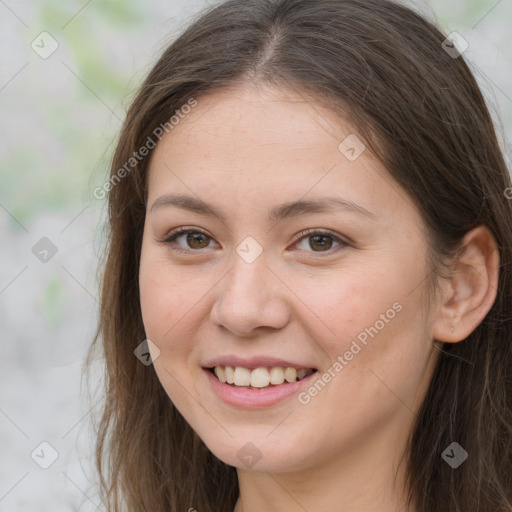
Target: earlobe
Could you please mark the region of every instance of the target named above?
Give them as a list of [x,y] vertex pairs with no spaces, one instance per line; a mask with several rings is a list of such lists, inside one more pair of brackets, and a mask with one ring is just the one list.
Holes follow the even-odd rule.
[[452,265],[452,277],[445,284],[443,293],[438,304],[438,314],[433,327],[432,337],[436,340],[449,343],[455,343],[463,340],[469,336],[483,320],[491,308],[496,298],[498,282],[500,257],[495,238],[485,226],[479,226],[466,234],[459,253]]

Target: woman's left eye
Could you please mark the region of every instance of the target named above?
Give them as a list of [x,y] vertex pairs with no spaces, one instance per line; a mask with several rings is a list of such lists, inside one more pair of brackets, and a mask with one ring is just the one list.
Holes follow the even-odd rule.
[[326,252],[331,249],[334,243],[338,244],[338,248],[340,247],[348,246],[349,243],[331,232],[322,230],[305,230],[298,235],[298,239],[300,243],[304,242],[312,249],[319,248],[319,251],[315,250],[312,252]]
[[[199,252],[196,250],[208,248],[213,238],[198,229],[180,227],[170,232],[168,236],[162,242],[166,244],[171,245],[173,250],[177,252]],[[327,252],[331,250],[334,244],[338,244],[338,248],[351,245],[346,241],[329,231],[321,230],[305,230],[298,234],[295,238],[299,242],[295,244],[302,250],[307,250],[311,249],[315,252]],[[185,242],[185,246],[177,243],[182,237]],[[300,247],[300,243],[305,243],[308,248]]]

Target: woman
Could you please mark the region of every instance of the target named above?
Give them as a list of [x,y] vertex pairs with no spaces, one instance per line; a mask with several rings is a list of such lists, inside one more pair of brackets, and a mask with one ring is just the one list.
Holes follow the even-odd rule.
[[110,237],[103,284],[100,326],[95,342],[102,340],[106,364],[107,398],[98,435],[97,461],[105,503],[109,511],[328,511],[512,511],[512,291],[511,182],[484,99],[457,46],[437,28],[406,7],[382,0],[229,0],[199,17],[165,52],[146,79],[129,110],[114,157],[109,184]]

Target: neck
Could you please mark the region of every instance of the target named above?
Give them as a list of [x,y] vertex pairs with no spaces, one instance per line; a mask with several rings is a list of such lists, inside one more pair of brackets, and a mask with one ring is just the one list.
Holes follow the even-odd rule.
[[240,493],[234,512],[255,512],[263,510],[270,512],[301,512],[312,510],[316,512],[331,512],[336,509],[345,512],[415,512],[414,508],[407,507],[405,487],[405,460],[400,463],[400,454],[390,454],[390,446],[405,448],[404,438],[396,444],[390,442],[390,432],[380,432],[370,443],[367,439],[341,453],[333,454],[330,459],[316,466],[290,472],[274,472],[237,470]]

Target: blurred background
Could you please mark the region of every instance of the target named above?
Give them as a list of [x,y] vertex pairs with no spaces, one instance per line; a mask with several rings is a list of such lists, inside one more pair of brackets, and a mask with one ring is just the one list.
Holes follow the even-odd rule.
[[[66,1],[0,0],[0,352],[0,512],[36,511],[49,512],[102,510],[97,494],[91,456],[93,444],[92,417],[100,412],[103,398],[100,389],[90,395],[81,376],[84,356],[96,330],[98,305],[99,259],[104,244],[105,200],[96,199],[92,191],[105,183],[116,138],[127,108],[137,88],[162,51],[198,13],[216,1],[196,0],[72,0]],[[469,43],[465,54],[488,100],[508,162],[510,167],[512,124],[512,0],[434,0],[430,2],[406,2],[437,21],[447,34],[456,31]]]

